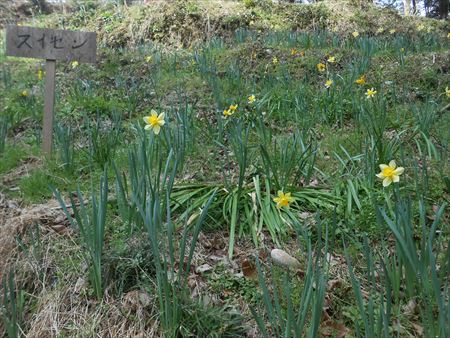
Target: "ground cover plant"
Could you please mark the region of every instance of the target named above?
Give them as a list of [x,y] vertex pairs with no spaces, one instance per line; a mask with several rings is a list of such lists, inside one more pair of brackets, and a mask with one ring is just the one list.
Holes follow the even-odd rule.
[[[42,61],[5,57],[4,31],[0,32],[0,335],[10,337],[138,337],[450,337],[449,154],[450,119],[449,22],[417,17],[401,17],[392,11],[325,1],[310,6],[256,1],[184,1],[128,6],[120,4],[78,5],[64,13],[36,16],[29,24],[59,28],[99,31],[98,63],[58,62],[53,153],[49,158],[40,154],[44,71]],[[281,262],[272,249],[284,250]]]

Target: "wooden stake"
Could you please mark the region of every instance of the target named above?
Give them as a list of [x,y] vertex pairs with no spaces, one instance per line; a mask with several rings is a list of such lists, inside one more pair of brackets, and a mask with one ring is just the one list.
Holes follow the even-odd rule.
[[53,124],[54,109],[55,87],[55,67],[56,61],[47,59],[45,68],[46,72],[45,83],[45,100],[44,105],[43,126],[43,130],[42,147],[43,151],[46,155],[51,156],[52,148]]

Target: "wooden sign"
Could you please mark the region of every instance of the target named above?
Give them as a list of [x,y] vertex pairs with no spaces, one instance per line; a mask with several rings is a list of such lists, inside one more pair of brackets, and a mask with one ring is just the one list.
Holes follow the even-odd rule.
[[42,143],[43,151],[49,155],[51,154],[52,145],[55,83],[55,66],[56,60],[88,62],[95,63],[96,59],[96,33],[75,31],[61,30],[8,25],[6,28],[6,55],[10,56],[46,59],[45,97],[44,104],[43,133]]
[[31,58],[35,58],[70,61],[75,60],[82,62],[96,63],[96,33],[88,32],[73,31],[37,28],[21,26],[7,26],[6,31],[6,55]]

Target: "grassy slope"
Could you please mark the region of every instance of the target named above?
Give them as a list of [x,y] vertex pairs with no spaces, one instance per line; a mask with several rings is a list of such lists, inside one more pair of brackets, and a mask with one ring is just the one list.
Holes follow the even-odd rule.
[[[242,3],[224,2],[219,5],[204,1],[173,4],[81,10],[65,17],[54,15],[40,19],[39,25],[99,31],[100,48],[98,65],[81,65],[74,69],[68,64],[59,63],[57,76],[58,94],[56,113],[58,125],[73,127],[75,152],[73,165],[64,170],[60,141],[53,160],[33,160],[39,153],[39,132],[43,85],[36,75],[40,62],[7,58],[1,54],[1,115],[12,117],[5,151],[0,166],[2,192],[27,204],[44,202],[51,197],[50,183],[65,192],[73,190],[78,182],[85,193],[97,183],[102,171],[102,157],[90,154],[88,120],[102,120],[99,151],[115,148],[115,153],[110,155],[120,169],[126,171],[128,151],[136,139],[136,126],[151,108],[166,112],[171,125],[177,128],[176,112],[185,112],[189,119],[191,134],[183,173],[176,182],[219,184],[223,182],[222,171],[232,181],[237,182],[238,167],[230,138],[234,120],[252,121],[254,114],[261,116],[266,129],[271,130],[274,140],[289,140],[296,131],[305,141],[317,147],[317,159],[309,181],[291,181],[283,188],[301,191],[307,185],[318,185],[335,196],[339,236],[348,235],[351,240],[350,249],[359,271],[364,271],[365,264],[359,255],[361,237],[368,233],[371,243],[377,243],[386,231],[377,221],[373,205],[393,196],[384,192],[374,175],[378,165],[394,158],[406,168],[401,188],[403,194],[426,198],[428,216],[432,217],[433,209],[448,199],[448,113],[439,111],[449,102],[444,90],[450,83],[448,72],[449,49],[445,23],[417,18],[400,18],[395,13],[368,8],[357,10],[331,3],[307,6],[264,6],[245,7]],[[127,238],[127,230],[117,213],[113,200],[108,213],[106,268],[110,273],[108,283],[113,286],[119,280],[125,284],[113,292],[105,307],[95,309],[98,316],[117,318],[122,292],[150,289],[148,263],[140,256],[148,250],[143,240]],[[256,296],[253,282],[222,271],[220,265],[206,281],[207,289],[223,300],[234,302],[246,311],[245,301]],[[354,333],[355,300],[347,301],[349,282],[347,278],[332,296],[333,320],[346,324]],[[55,246],[51,245],[53,255],[47,258],[63,280],[55,289],[69,293],[74,285],[82,259],[61,259]],[[248,183],[253,176],[266,174],[258,146],[263,143],[260,132],[251,132],[250,139],[249,165],[245,179]],[[64,302],[63,297],[55,292],[39,294],[44,288],[31,286],[28,291],[42,298],[29,301],[28,330],[34,309],[42,309],[46,302]],[[319,208],[304,204],[297,210],[311,214],[321,213],[325,219],[332,219],[333,208]],[[122,132],[108,141],[105,135],[114,135],[112,119],[115,114],[120,114]],[[239,112],[226,121],[221,118],[222,110],[237,102]],[[104,326],[93,321],[79,334],[87,336],[93,332],[104,332]],[[80,322],[72,324],[68,318],[63,327],[64,334],[70,335],[80,329]],[[209,222],[209,226],[226,233],[229,219],[220,219],[216,222]],[[406,332],[414,332],[413,319],[399,316]],[[84,298],[73,306],[80,310],[89,302],[89,290],[86,286]],[[378,92],[374,100],[366,100],[364,92],[373,86]],[[76,246],[65,238],[57,244],[75,251]],[[353,82],[362,74],[366,75],[366,83],[362,88]],[[281,237],[286,248],[292,245],[289,231]],[[224,139],[217,136],[218,121],[223,121]],[[257,99],[254,107],[246,103],[249,94],[255,94]],[[244,239],[237,247],[253,250],[253,246]],[[327,64],[327,70],[321,74],[315,67],[320,62]],[[334,81],[329,91],[323,87],[327,78]],[[409,299],[403,299],[395,305],[400,310]],[[225,296],[219,285],[225,285],[230,291]],[[355,40],[349,33],[359,31],[361,36]],[[227,249],[228,243],[219,241],[218,247]],[[327,63],[328,56],[334,56],[337,62]],[[337,244],[336,255],[342,254],[342,246]],[[154,325],[146,322],[145,333]],[[206,43],[202,40],[207,36],[215,37]],[[268,239],[262,247],[273,247]],[[330,30],[310,32],[312,28]],[[300,29],[296,34],[289,33],[293,29]],[[110,167],[111,182],[115,175]],[[290,252],[298,252],[295,245]],[[128,267],[124,261],[134,262]],[[424,30],[416,28],[423,23]],[[153,310],[146,309],[148,317]]]

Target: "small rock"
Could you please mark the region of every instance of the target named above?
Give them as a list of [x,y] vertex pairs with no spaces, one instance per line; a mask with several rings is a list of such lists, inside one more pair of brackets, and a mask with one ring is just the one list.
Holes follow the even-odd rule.
[[271,257],[274,263],[282,267],[287,268],[296,268],[300,267],[300,264],[298,260],[288,254],[284,251],[280,249],[273,249],[271,252]]

